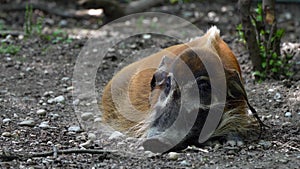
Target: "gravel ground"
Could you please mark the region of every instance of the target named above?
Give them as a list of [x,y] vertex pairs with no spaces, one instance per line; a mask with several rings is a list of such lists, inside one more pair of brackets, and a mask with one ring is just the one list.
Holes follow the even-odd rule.
[[[261,118],[270,128],[263,133],[262,139],[239,147],[233,147],[217,144],[200,148],[192,147],[180,152],[160,155],[145,151],[137,144],[140,140],[115,132],[108,137],[104,134],[92,135],[85,123],[79,123],[74,105],[90,106],[89,100],[77,101],[71,96],[74,89],[72,85],[74,67],[80,53],[88,39],[88,35],[96,34],[97,21],[93,20],[79,21],[45,15],[45,21],[53,21],[45,27],[46,31],[59,27],[73,36],[72,42],[60,41],[56,43],[36,37],[25,39],[14,37],[4,37],[0,39],[21,47],[20,51],[16,54],[0,54],[0,154],[0,168],[158,168],[299,168],[300,164],[300,84],[299,79],[288,79],[280,81],[268,80],[261,83],[255,83],[251,74],[251,64],[246,49],[239,41],[235,33],[235,26],[238,21],[235,4],[215,4],[203,3],[201,4],[187,4],[182,7],[168,6],[152,9],[152,11],[160,11],[167,12],[190,19],[196,15],[204,18],[196,23],[204,32],[210,25],[215,24],[220,28],[224,39],[235,53],[241,65],[250,102],[257,110]],[[98,70],[95,84],[96,84],[97,102],[99,102],[103,87],[117,70],[142,56],[149,55],[153,50],[139,52],[144,49],[155,48],[164,48],[181,42],[177,40],[159,35],[138,35],[129,38],[110,48]],[[279,16],[281,20],[279,26],[287,28],[287,33],[283,40],[287,42],[299,42],[299,13],[294,5],[281,4]],[[99,154],[79,153],[66,153],[41,157],[29,157],[17,159],[7,159],[2,155],[11,153],[22,154],[30,152],[44,152],[53,150],[80,149],[107,150]],[[115,41],[124,35],[117,34],[119,30],[127,26],[128,22],[119,22],[119,23],[100,29],[101,39],[105,42]],[[22,12],[13,12],[8,14],[3,14],[5,23],[15,29],[22,30]],[[79,31],[71,28],[80,25],[79,22],[84,25]],[[188,29],[190,36],[195,33]],[[88,112],[84,112],[86,117],[90,117]],[[199,8],[197,13],[192,11]],[[98,118],[101,122],[101,113]]]

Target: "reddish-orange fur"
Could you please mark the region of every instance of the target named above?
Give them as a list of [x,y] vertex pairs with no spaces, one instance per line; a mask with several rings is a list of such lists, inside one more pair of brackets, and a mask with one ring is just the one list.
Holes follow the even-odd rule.
[[[241,75],[240,67],[236,58],[225,42],[221,39],[219,35],[208,31],[205,35],[190,42],[169,47],[159,52],[149,56],[129,65],[116,74],[113,78],[107,85],[104,90],[102,100],[102,104],[103,118],[104,122],[116,129],[122,131],[129,131],[129,129],[137,124],[145,118],[149,112],[150,104],[149,98],[151,90],[150,87],[150,82],[154,73],[156,70],[163,56],[167,56],[174,59],[176,57],[185,50],[190,47],[203,47],[216,53],[220,58],[225,68],[235,70]],[[141,117],[138,121],[132,121],[122,115],[126,114],[132,114],[132,108],[135,108]],[[118,93],[129,93],[126,95],[120,95],[113,97],[112,91],[117,90],[111,87],[113,83],[118,83]],[[133,107],[130,107],[123,101],[127,99],[125,96],[129,97],[130,102]],[[127,76],[129,78],[123,78],[123,76]],[[245,104],[244,102],[239,104]],[[133,116],[137,116],[134,113]]]

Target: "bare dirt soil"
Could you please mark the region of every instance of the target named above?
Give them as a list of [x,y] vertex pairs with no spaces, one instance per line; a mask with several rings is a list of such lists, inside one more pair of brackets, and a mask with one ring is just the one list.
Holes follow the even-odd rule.
[[[151,11],[167,12],[188,19],[200,17],[195,23],[198,27],[204,31],[212,25],[217,25],[220,29],[224,39],[235,53],[241,65],[246,89],[251,103],[256,109],[262,119],[270,128],[263,133],[261,140],[238,147],[217,144],[212,146],[206,146],[200,149],[193,147],[174,155],[170,154],[160,155],[145,151],[134,143],[139,140],[123,135],[115,135],[109,139],[104,136],[97,137],[90,135],[78,121],[73,105],[79,104],[72,98],[72,80],[74,68],[79,54],[88,39],[99,27],[96,19],[84,20],[67,19],[45,14],[40,11],[35,11],[34,14],[42,14],[46,23],[44,31],[52,32],[58,28],[66,32],[74,38],[70,41],[63,40],[49,41],[37,36],[28,38],[1,36],[0,41],[22,47],[17,54],[0,54],[0,168],[292,168],[300,168],[300,81],[296,78],[287,79],[279,81],[269,80],[259,83],[255,82],[251,74],[251,65],[247,51],[238,39],[235,29],[239,19],[236,4],[232,3],[192,3],[181,6],[167,6],[151,9]],[[174,44],[180,43],[178,40],[158,35],[143,36],[137,35],[112,47],[106,55],[98,70],[97,77],[95,81],[98,103],[104,85],[112,76],[114,72],[132,61],[140,50],[153,47],[164,48]],[[298,4],[281,4],[278,6],[279,26],[286,28],[287,33],[283,40],[287,42],[299,42],[300,36]],[[14,158],[11,154],[24,154],[30,152],[41,152],[70,149],[83,149],[108,150],[104,153],[96,154],[87,153],[53,154],[43,157]],[[0,19],[8,28],[23,31],[24,12],[0,13]],[[114,24],[104,31],[102,38],[105,42],[116,40],[120,37],[114,30]],[[129,23],[121,22],[115,26],[119,28]],[[125,60],[129,56],[133,56],[133,59]],[[196,32],[188,32],[192,34]]]

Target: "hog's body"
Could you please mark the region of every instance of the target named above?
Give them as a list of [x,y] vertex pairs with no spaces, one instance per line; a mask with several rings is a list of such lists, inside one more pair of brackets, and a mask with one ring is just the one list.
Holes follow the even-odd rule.
[[[215,77],[209,77],[207,69],[201,59],[206,59],[213,63],[216,61],[209,59],[213,56],[223,64],[224,75],[226,79],[226,102],[222,117],[218,122],[218,126],[210,136],[212,138],[220,138],[231,139],[234,137],[243,138],[250,133],[257,133],[259,130],[259,124],[257,120],[248,114],[247,98],[243,87],[241,75],[241,70],[236,58],[225,42],[219,37],[219,31],[216,27],[212,27],[205,35],[190,42],[183,44],[172,46],[129,65],[116,74],[104,89],[102,100],[103,121],[117,130],[118,130],[137,137],[144,137],[150,140],[145,146],[152,145],[162,146],[161,142],[156,140],[151,140],[153,138],[160,134],[170,127],[178,115],[181,101],[186,101],[180,99],[181,93],[177,91],[179,87],[172,76],[175,74],[179,76],[185,76],[180,67],[180,60],[186,64],[193,74],[197,82],[199,89],[199,97],[203,97],[208,96],[199,104],[209,107],[212,100],[210,84],[209,78],[217,78]],[[203,116],[197,116],[196,121],[189,134],[184,138],[179,147],[183,148],[190,144],[197,144],[197,139],[207,116],[208,110],[199,108],[198,114],[206,114]],[[199,61],[198,55],[203,55]]]

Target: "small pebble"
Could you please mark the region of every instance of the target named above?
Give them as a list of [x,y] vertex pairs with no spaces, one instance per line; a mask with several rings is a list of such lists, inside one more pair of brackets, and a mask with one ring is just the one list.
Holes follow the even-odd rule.
[[74,88],[73,86],[70,86],[66,88],[67,91],[71,91],[75,89]]
[[270,148],[272,145],[272,143],[270,141],[260,140],[258,144],[262,146],[266,149]]
[[3,132],[2,135],[4,137],[10,137],[11,135],[11,133],[9,132]]
[[73,105],[78,105],[79,103],[79,99],[76,99],[73,101]]
[[94,121],[95,122],[101,122],[102,120],[102,118],[98,117],[99,118],[95,118]]
[[144,152],[145,154],[148,158],[155,157],[156,155],[156,154],[150,151],[146,151]]
[[285,19],[288,20],[292,19],[293,16],[292,15],[290,12],[285,12],[284,15]]
[[16,130],[10,135],[14,138],[19,138],[20,134],[20,131],[18,130]]
[[291,122],[286,122],[282,123],[282,125],[283,127],[291,125]]
[[126,142],[125,144],[122,140],[121,142],[119,142],[118,141],[117,146],[121,146],[126,145]]
[[6,118],[1,121],[4,123],[9,123],[11,120],[12,119]]
[[30,67],[28,67],[24,70],[27,72],[31,71],[32,70],[34,69]]
[[277,92],[274,96],[275,101],[276,100],[279,100],[281,98],[281,94]]
[[132,142],[133,141],[137,139],[133,137],[127,137],[125,140],[129,142]]
[[265,116],[266,119],[270,119],[272,117],[271,113],[270,115]]
[[279,159],[279,163],[280,162],[284,164],[287,164],[288,162],[288,160],[286,159]]
[[40,122],[42,123],[38,126],[41,128],[45,129],[50,128],[49,123],[48,121],[43,121],[45,122]]
[[8,62],[12,60],[11,57],[10,58],[8,54],[5,60]]
[[81,116],[81,119],[84,121],[86,121],[92,118],[93,118],[93,113],[89,112],[85,112],[87,113],[83,113]]
[[[29,159],[25,162],[28,163],[30,163],[28,164],[32,163],[32,159]],[[30,168],[29,167],[29,169],[30,169]]]
[[276,91],[273,89],[268,89],[268,93],[269,91],[270,93]]
[[63,96],[60,96],[56,97],[52,100],[57,103],[61,103],[65,101],[65,98]]
[[36,111],[37,115],[41,115],[42,116],[46,115],[46,110],[44,109],[39,109],[38,111],[37,109],[37,113]]
[[142,146],[141,146],[136,150],[140,151],[144,151],[144,147]]
[[290,112],[286,112],[284,116],[287,117],[291,117],[292,115],[292,113]]
[[184,160],[180,162],[180,165],[185,166],[190,166],[190,162],[189,164],[186,160]]
[[92,141],[96,140],[97,137],[96,136],[94,133],[88,133],[88,139]]
[[238,145],[239,147],[244,145],[244,142],[240,140],[239,140],[235,143],[237,143],[237,147]]
[[167,159],[172,160],[177,160],[179,157],[179,153],[174,152],[170,152],[169,154],[168,152],[168,156]]
[[52,118],[50,119],[57,119],[59,116],[60,115],[55,113],[51,113],[48,115]]
[[151,35],[149,34],[144,34],[143,37],[143,39],[150,39],[151,37]]
[[113,48],[108,48],[108,52],[114,52],[116,50]]
[[130,44],[129,47],[133,49],[134,49],[138,46],[135,44]]
[[116,131],[112,133],[108,139],[111,140],[119,138],[124,136],[125,135],[120,132]]
[[67,77],[64,77],[60,80],[63,81],[67,81],[71,78]]
[[255,148],[255,146],[251,145],[247,148],[250,150],[254,150]]
[[35,121],[30,119],[31,120],[26,120],[19,123],[20,126],[26,126],[31,127],[35,126]]
[[78,126],[73,125],[75,126],[70,126],[68,129],[69,132],[79,132],[80,131],[80,127]]
[[80,144],[79,146],[81,147],[88,148],[92,145],[92,141],[91,140],[87,140],[86,142]]
[[42,95],[46,97],[54,94],[54,92],[52,91],[47,91]]
[[50,98],[52,99],[48,99],[47,102],[47,103],[52,104],[54,101],[54,99]]
[[68,21],[66,20],[60,20],[59,25],[60,27],[64,27],[68,25]]
[[226,143],[226,145],[232,146],[232,147],[236,146],[236,144],[237,142],[233,140],[228,140]]

